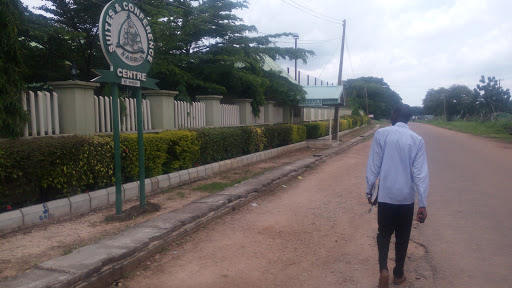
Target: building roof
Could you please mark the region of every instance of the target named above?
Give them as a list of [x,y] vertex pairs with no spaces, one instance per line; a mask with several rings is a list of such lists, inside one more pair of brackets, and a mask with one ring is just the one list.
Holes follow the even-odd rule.
[[307,86],[302,88],[306,91],[306,101],[302,102],[299,106],[322,106],[335,104],[339,104],[343,103],[342,100],[343,90],[343,86]]
[[[306,101],[300,104],[300,106],[321,106],[337,104],[342,104],[343,102],[342,93],[343,95],[343,86],[302,86],[306,93]],[[268,56],[262,53],[263,61],[263,69],[267,71],[271,70],[279,73],[288,79],[292,82],[298,84],[298,82],[273,60]]]
[[287,71],[280,66],[273,60],[268,56],[264,54],[260,54],[263,58],[263,69],[267,71],[271,70],[272,71],[278,72],[280,75],[285,77],[292,82],[298,84],[298,82],[290,75],[289,75]]

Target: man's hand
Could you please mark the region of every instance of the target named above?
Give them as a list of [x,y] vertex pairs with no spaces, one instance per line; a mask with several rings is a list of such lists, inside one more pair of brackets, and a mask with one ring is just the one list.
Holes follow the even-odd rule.
[[427,217],[427,212],[426,207],[419,207],[417,213],[417,221],[421,223],[424,223]]
[[366,195],[366,197],[368,201],[369,204],[372,205],[372,202],[371,195]]

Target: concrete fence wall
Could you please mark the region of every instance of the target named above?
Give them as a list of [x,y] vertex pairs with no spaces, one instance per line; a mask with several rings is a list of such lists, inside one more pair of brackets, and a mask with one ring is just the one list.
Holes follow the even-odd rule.
[[303,107],[304,122],[325,121],[330,119],[334,119],[334,108],[324,107]]
[[22,92],[21,99],[23,108],[27,113],[31,119],[25,124],[24,131],[24,137],[35,136],[44,136],[59,135],[60,131],[59,112],[58,108],[59,102],[58,94],[54,92],[50,93],[45,91],[31,92]]
[[[113,131],[113,112],[112,97],[100,96],[94,96],[94,106],[95,128],[95,133],[108,133]],[[124,116],[119,115],[120,131],[123,132],[132,132],[137,131],[137,122],[136,99],[126,98],[124,99],[119,99],[124,103],[125,111]],[[151,119],[151,114],[149,101],[145,99],[142,100],[143,124],[143,130],[152,130]],[[122,105],[118,103],[118,111],[121,111],[120,106]]]
[[240,117],[239,106],[235,105],[223,104],[221,104],[221,125],[222,127],[235,126],[240,125]]
[[174,101],[174,107],[175,111],[174,115],[175,119],[175,124],[177,129],[188,128],[200,128],[206,126],[206,116],[205,105],[204,103],[196,102],[189,103],[181,101]]
[[283,107],[274,107],[273,109],[273,113],[274,123],[281,123],[285,122],[284,119],[284,111]]
[[[29,122],[25,125],[24,136],[43,136],[65,134],[89,135],[103,133],[111,133],[113,129],[113,116],[112,97],[94,96],[94,90],[99,87],[98,83],[78,81],[63,81],[49,83],[55,92],[26,92],[21,95],[23,107],[30,117]],[[188,103],[174,100],[178,92],[161,90],[142,91],[146,99],[142,101],[143,121],[143,130],[167,130],[209,127],[227,127],[232,126],[273,124],[289,122],[289,109],[275,106],[275,102],[271,101],[260,107],[260,113],[258,117],[252,115],[251,99],[233,99],[234,104],[221,104],[222,96],[215,95],[195,96],[201,102]],[[132,132],[137,131],[137,121],[136,100],[129,98],[119,99],[119,112],[120,132]],[[326,117],[314,115],[315,119]]]

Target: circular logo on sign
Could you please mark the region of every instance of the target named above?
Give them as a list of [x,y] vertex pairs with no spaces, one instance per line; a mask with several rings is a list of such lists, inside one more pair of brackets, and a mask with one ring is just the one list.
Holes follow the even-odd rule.
[[115,0],[108,3],[104,8],[99,22],[100,34],[100,42],[104,54],[114,71],[118,68],[144,73],[148,72],[153,60],[154,52],[154,42],[152,33],[149,25],[149,21],[142,11],[130,1]]

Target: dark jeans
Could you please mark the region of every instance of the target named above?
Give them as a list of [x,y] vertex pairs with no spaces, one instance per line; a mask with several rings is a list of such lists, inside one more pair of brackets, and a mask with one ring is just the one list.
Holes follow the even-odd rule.
[[408,204],[391,204],[382,202],[378,202],[378,226],[377,242],[379,253],[379,262],[380,272],[384,269],[388,270],[387,263],[390,240],[393,233],[395,233],[395,267],[393,270],[393,275],[398,278],[403,277],[404,271],[404,267],[410,236],[414,210],[414,203]]

